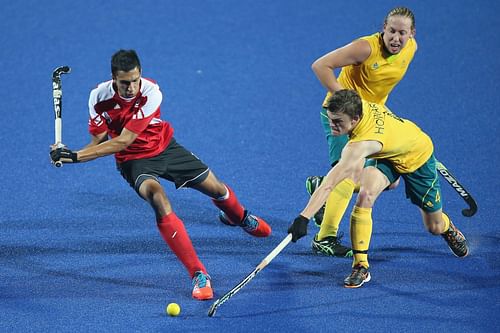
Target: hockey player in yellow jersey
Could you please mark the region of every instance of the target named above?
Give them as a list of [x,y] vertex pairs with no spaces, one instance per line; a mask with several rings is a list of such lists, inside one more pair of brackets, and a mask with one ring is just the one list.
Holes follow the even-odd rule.
[[[332,93],[341,89],[355,89],[363,99],[370,102],[385,104],[391,91],[404,76],[412,60],[417,49],[417,44],[414,38],[415,32],[415,18],[410,9],[403,7],[398,7],[391,10],[385,18],[382,32],[360,38],[319,58],[313,63],[312,68],[319,80],[328,92],[325,98],[320,115],[329,148],[329,162],[332,167],[340,160],[340,154],[348,139],[346,135],[336,136],[332,135],[326,113],[326,104]],[[343,257],[350,257],[352,253],[351,249],[341,244],[341,238],[337,234],[341,220],[352,196],[357,187],[349,182],[343,182],[334,188],[326,204],[326,210],[323,206],[313,218],[320,229],[312,242],[313,251],[322,254]],[[320,176],[307,177],[306,184],[307,191],[312,194],[324,178]],[[334,70],[341,68],[340,75],[336,78]],[[397,186],[397,180],[390,188]]]
[[368,253],[372,230],[372,208],[377,198],[383,190],[400,177],[404,179],[407,198],[420,209],[424,224],[429,232],[443,237],[454,254],[458,257],[466,257],[469,252],[468,242],[443,211],[439,180],[432,140],[413,122],[398,117],[389,110],[384,105],[363,101],[355,90],[345,90],[336,91],[327,102],[327,115],[332,134],[336,136],[348,135],[349,140],[342,152],[338,162],[325,177],[321,184],[312,195],[307,205],[289,228],[287,232],[292,233],[292,241],[296,241],[307,234],[307,223],[325,202],[334,188],[343,182],[352,184],[360,182],[360,190],[350,218],[350,232],[353,255],[352,273],[343,281],[346,288],[357,288],[370,280]]

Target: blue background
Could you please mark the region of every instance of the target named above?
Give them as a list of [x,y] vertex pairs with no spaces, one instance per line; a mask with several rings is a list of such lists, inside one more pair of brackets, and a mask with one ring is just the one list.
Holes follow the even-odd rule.
[[[496,1],[306,1],[223,0],[161,1],[52,1],[3,2],[0,14],[0,89],[3,101],[0,160],[2,180],[0,214],[0,327],[6,331],[38,332],[137,331],[167,332],[206,331],[272,331],[325,332],[340,331],[490,332],[498,329],[500,284],[498,178],[499,137],[498,106],[500,3]],[[286,235],[287,227],[309,199],[304,186],[305,177],[328,172],[327,149],[318,115],[324,92],[309,66],[318,57],[357,38],[380,30],[386,13],[398,4],[410,7],[415,12],[419,49],[408,73],[389,98],[388,104],[396,114],[412,119],[433,137],[437,156],[476,198],[480,211],[470,219],[459,214],[465,204],[443,179],[444,208],[469,240],[472,254],[463,260],[453,256],[442,239],[425,232],[418,210],[405,199],[403,186],[382,195],[376,205],[370,256],[372,281],[359,290],[342,288],[343,278],[350,273],[351,260],[312,255],[309,244],[317,228],[310,224],[308,236],[287,248],[249,284],[209,318],[206,313],[211,303],[192,300],[189,276],[159,236],[151,208],[132,191],[115,170],[113,157],[56,169],[49,164],[48,147],[54,141],[51,72],[56,66],[71,65],[72,73],[63,77],[63,142],[77,150],[87,144],[87,103],[89,91],[99,82],[110,79],[110,55],[120,48],[136,48],[141,58],[144,76],[158,80],[164,95],[162,117],[174,124],[176,138],[208,164],[219,178],[231,185],[246,208],[270,221],[274,234],[266,239],[253,239],[237,228],[229,228],[217,222],[217,210],[206,197],[193,190],[176,191],[171,183],[163,182],[176,212],[184,221],[199,255],[212,276],[217,298],[241,281]],[[169,302],[179,302],[183,312],[177,318],[165,316],[164,309]],[[340,229],[348,235],[347,216]]]

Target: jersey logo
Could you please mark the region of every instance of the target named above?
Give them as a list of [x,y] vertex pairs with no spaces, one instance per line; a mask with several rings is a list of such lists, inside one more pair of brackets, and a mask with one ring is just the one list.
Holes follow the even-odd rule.
[[372,65],[372,69],[376,70],[377,68],[378,70],[379,66],[377,62]]
[[433,203],[431,201],[427,201],[425,204],[425,206],[430,208],[434,207]]
[[436,202],[440,202],[440,194],[439,190],[436,194],[435,200]]
[[91,119],[89,119],[89,125],[91,125],[91,122],[96,126],[98,127],[102,125],[103,123],[102,119],[98,114],[97,116]]
[[134,114],[132,118],[137,120],[140,119],[144,119],[145,117],[143,110],[141,108],[146,102],[147,99],[145,98],[138,98],[134,104],[133,108],[133,112]]

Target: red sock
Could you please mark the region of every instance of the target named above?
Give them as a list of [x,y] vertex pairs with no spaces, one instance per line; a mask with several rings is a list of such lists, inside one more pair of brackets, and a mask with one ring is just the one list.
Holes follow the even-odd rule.
[[167,215],[157,220],[157,226],[163,238],[171,249],[186,268],[189,273],[191,278],[193,277],[196,271],[201,271],[207,273],[205,268],[199,259],[189,237],[182,221],[178,218],[174,212],[172,212]]
[[232,190],[229,186],[225,185],[228,191],[229,195],[227,199],[222,200],[212,199],[213,203],[221,210],[222,210],[232,223],[239,223],[243,220],[244,214],[244,208],[239,202],[236,196]]

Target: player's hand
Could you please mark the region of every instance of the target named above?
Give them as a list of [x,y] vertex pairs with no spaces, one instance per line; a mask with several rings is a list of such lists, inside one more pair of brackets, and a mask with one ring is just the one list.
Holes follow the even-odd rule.
[[288,229],[288,233],[292,233],[292,242],[296,242],[299,239],[306,235],[307,235],[307,229],[309,221],[310,220],[306,218],[301,215],[299,215],[290,226]]
[[78,158],[77,153],[76,153],[65,147],[62,147],[51,150],[50,155],[52,161],[55,162],[60,161],[64,163],[76,163],[78,162]]

